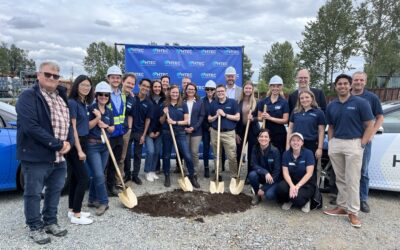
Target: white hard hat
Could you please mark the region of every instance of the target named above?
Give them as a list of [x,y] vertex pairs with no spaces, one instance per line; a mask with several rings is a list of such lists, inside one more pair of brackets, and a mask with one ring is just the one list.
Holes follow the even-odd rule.
[[109,67],[107,71],[107,78],[110,75],[118,75],[122,76],[122,72],[120,68],[118,66],[114,65],[110,67]]
[[304,140],[303,135],[301,133],[295,132],[291,134],[290,136],[290,140],[293,138],[291,137],[298,136],[303,142]]
[[226,67],[225,74],[226,75],[236,75],[236,71],[234,67],[230,66],[227,68]]
[[278,84],[283,85],[283,81],[281,77],[277,75],[275,75],[270,79],[269,84],[269,85],[276,84]]
[[110,86],[107,82],[103,81],[102,81],[96,85],[95,89],[95,93],[111,93],[112,91],[112,90]]
[[216,88],[216,83],[212,80],[208,80],[205,85],[205,88]]

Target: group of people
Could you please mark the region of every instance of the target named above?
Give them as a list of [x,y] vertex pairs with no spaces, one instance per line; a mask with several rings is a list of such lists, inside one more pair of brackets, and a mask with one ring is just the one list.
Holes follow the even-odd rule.
[[[68,97],[65,88],[59,85],[59,66],[51,62],[45,62],[40,65],[37,84],[20,95],[16,107],[17,115],[17,157],[21,162],[25,185],[24,200],[26,222],[30,229],[29,233],[35,242],[42,244],[50,242],[49,233],[58,236],[64,236],[68,231],[57,224],[57,209],[67,169],[66,164],[67,159],[72,172],[69,187],[69,205],[68,216],[73,224],[89,224],[93,222],[90,212],[81,211],[85,190],[89,185],[88,207],[96,208],[95,215],[102,216],[109,207],[109,196],[117,196],[122,183],[118,177],[104,141],[109,141],[124,182],[132,181],[138,185],[142,184],[140,174],[143,144],[147,148],[144,164],[145,179],[150,182],[157,180],[161,171],[164,175],[164,187],[170,187],[172,140],[173,135],[184,162],[184,169],[193,187],[200,188],[198,181],[200,167],[199,158],[199,144],[203,143],[203,156],[204,178],[210,178],[209,152],[211,145],[214,153],[214,167],[219,160],[219,167],[227,159],[231,177],[236,178],[242,150],[247,144],[247,180],[255,193],[251,204],[256,205],[264,198],[282,203],[282,209],[288,210],[293,206],[299,207],[305,212],[322,204],[316,197],[318,193],[316,163],[321,158],[326,125],[328,124],[329,154],[335,171],[338,193],[337,208],[323,212],[327,214],[348,216],[353,226],[360,227],[361,223],[357,215],[361,205],[363,211],[368,212],[368,165],[372,137],[383,121],[382,111],[379,101],[375,95],[364,89],[367,80],[365,72],[357,72],[352,77],[343,74],[338,76],[334,83],[338,97],[327,106],[325,96],[321,90],[309,87],[310,75],[306,69],[299,70],[296,77],[298,88],[286,100],[283,94],[283,79],[274,75],[269,82],[269,90],[266,97],[256,101],[253,84],[249,80],[240,87],[235,84],[237,74],[233,67],[228,67],[225,72],[226,84],[217,84],[210,80],[205,85],[206,95],[201,99],[197,94],[198,86],[185,76],[182,81],[182,87],[171,85],[169,75],[153,80],[144,78],[139,81],[139,93],[132,93],[136,83],[136,75],[130,73],[122,74],[121,69],[114,65],[108,69],[105,81],[95,84],[85,75],[77,76]],[[44,206],[40,212],[40,200],[44,185]],[[217,153],[217,138],[219,128],[221,152]],[[247,126],[249,127],[247,141],[244,141]],[[131,163],[133,145],[133,169]]]

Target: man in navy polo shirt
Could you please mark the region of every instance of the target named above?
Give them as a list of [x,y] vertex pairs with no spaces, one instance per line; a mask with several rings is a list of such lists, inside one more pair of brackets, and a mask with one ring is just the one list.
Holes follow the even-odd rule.
[[[221,117],[221,128],[220,139],[223,147],[227,155],[229,161],[229,165],[232,177],[236,177],[237,175],[236,143],[235,137],[236,139],[235,131],[236,125],[240,118],[240,114],[238,104],[234,99],[227,98],[226,93],[226,89],[224,85],[217,85],[216,90],[217,100],[213,101],[210,106],[210,112],[208,118],[209,123],[210,122],[212,127],[211,132],[211,141],[213,148],[214,155],[216,156],[217,150],[217,143],[218,115],[222,116]],[[219,154],[220,158],[218,159],[221,163],[221,153]],[[215,157],[214,163],[216,167],[216,157]]]
[[139,82],[139,95],[135,96],[135,100],[133,120],[133,127],[134,149],[134,168],[132,176],[132,181],[139,185],[143,184],[141,180],[138,176],[140,171],[142,149],[149,126],[151,117],[152,103],[147,96],[150,89],[151,80],[144,78]]
[[334,169],[336,177],[336,184],[338,189],[337,204],[338,206],[334,209],[324,211],[325,214],[336,216],[348,216],[352,226],[357,228],[361,227],[361,222],[358,217],[358,212],[360,209],[360,201],[359,192],[363,151],[373,132],[373,116],[370,106],[366,100],[351,95],[350,90],[351,90],[352,78],[344,73],[335,78],[335,89],[338,94],[338,98],[334,100],[328,105],[326,113],[328,126],[329,149],[328,153]]
[[360,97],[368,101],[371,107],[375,119],[373,127],[373,132],[371,137],[365,147],[363,156],[361,173],[360,190],[360,209],[362,212],[369,213],[370,209],[367,202],[368,198],[369,184],[368,167],[371,155],[371,142],[373,137],[382,124],[384,119],[382,107],[379,98],[373,93],[365,89],[367,81],[367,77],[366,73],[362,72],[355,72],[353,75],[352,91],[352,95]]

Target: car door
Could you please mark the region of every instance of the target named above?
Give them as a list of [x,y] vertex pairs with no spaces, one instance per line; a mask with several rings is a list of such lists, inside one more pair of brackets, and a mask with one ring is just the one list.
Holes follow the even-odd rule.
[[5,190],[10,189],[11,185],[12,187],[11,180],[11,146],[11,142],[9,132],[7,128],[6,129],[6,124],[1,115],[0,117],[0,190]]

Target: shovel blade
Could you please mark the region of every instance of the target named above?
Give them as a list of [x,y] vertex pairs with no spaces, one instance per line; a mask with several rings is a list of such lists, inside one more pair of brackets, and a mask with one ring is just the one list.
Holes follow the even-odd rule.
[[224,182],[220,182],[212,181],[210,183],[210,192],[211,194],[218,193],[224,193]]
[[181,188],[184,192],[191,192],[193,191],[193,187],[190,181],[187,177],[183,178],[178,179],[178,183]]
[[243,181],[245,180],[241,180],[238,178],[231,178],[230,186],[229,186],[231,194],[236,195],[240,194],[242,191],[244,187],[245,182]]
[[137,199],[136,195],[135,195],[130,187],[127,187],[127,188],[118,194],[120,200],[122,204],[128,208],[132,208],[136,206],[138,202]]

